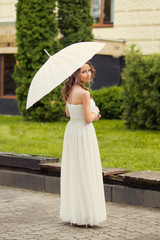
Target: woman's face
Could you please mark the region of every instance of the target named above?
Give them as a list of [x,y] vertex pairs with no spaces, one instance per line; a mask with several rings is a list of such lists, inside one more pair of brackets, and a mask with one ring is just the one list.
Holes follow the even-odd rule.
[[92,74],[90,66],[88,64],[84,64],[80,69],[78,76],[78,80],[79,79],[83,82],[90,82]]

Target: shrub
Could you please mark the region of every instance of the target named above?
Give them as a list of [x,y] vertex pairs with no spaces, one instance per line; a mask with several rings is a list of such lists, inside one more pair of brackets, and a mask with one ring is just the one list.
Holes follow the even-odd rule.
[[59,40],[55,40],[58,34],[58,23],[56,19],[56,14],[55,10],[56,6],[56,0],[24,0],[26,1],[19,0],[16,6],[16,12],[17,16],[16,27],[17,32],[16,37],[16,41],[18,46],[18,50],[16,56],[16,61],[17,63],[15,67],[13,76],[17,85],[16,94],[18,98],[18,103],[19,109],[22,115],[27,118],[31,118],[35,120],[42,121],[51,121],[59,118],[64,112],[64,107],[62,101],[57,101],[58,97],[57,92],[59,88],[58,88],[49,94],[26,111],[26,101],[29,87],[30,83],[38,69],[43,65],[48,58],[43,49],[46,48],[49,53],[53,54],[60,49],[60,45],[58,41]]
[[123,111],[123,88],[121,87],[113,86],[115,87],[102,88],[98,90],[91,90],[91,93],[95,101],[97,106],[99,107],[102,118],[109,119],[120,119]]
[[143,56],[139,48],[138,50],[135,45],[131,45],[125,57],[126,62],[126,66],[123,70],[122,76],[124,83],[124,112],[123,116],[126,121],[127,126],[132,129],[137,128],[156,129],[160,129],[160,70],[159,66],[160,58],[160,54],[152,54],[147,56]]
[[93,39],[92,30],[92,25],[93,21],[91,16],[90,13],[91,6],[90,5],[90,0],[58,0],[58,5],[59,25],[59,26],[61,34],[62,34],[61,43],[63,47],[65,47],[69,45],[77,42],[90,41]]

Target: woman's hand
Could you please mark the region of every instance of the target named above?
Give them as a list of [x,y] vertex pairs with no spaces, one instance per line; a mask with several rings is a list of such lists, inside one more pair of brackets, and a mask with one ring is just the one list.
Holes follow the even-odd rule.
[[98,114],[95,119],[96,122],[98,120],[102,117],[100,116],[102,115]]

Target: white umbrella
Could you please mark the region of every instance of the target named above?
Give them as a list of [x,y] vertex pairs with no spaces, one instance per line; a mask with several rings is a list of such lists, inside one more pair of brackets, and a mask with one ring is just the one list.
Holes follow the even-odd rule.
[[38,71],[35,75],[31,83],[28,94],[27,99],[26,109],[27,109],[46,95],[59,85],[79,68],[82,66],[89,60],[98,52],[105,46],[105,43],[91,42],[79,42],[81,43],[76,43],[69,46],[63,49],[52,56],[50,56],[48,60],[46,62]]

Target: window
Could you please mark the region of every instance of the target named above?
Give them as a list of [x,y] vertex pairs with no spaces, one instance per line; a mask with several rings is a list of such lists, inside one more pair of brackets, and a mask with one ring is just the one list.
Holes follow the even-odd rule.
[[92,0],[91,3],[91,14],[93,18],[93,27],[112,27],[113,25],[114,6],[114,0]]
[[12,77],[12,75],[14,68],[15,63],[15,59],[13,54],[6,54],[1,56],[1,98],[16,98],[15,93],[16,86],[14,81]]

